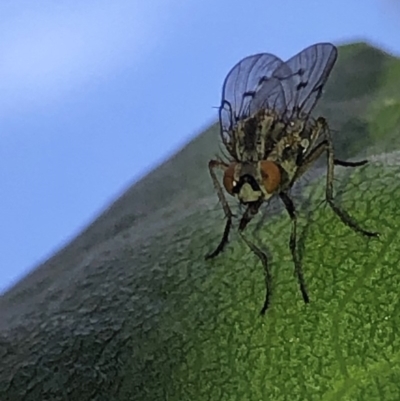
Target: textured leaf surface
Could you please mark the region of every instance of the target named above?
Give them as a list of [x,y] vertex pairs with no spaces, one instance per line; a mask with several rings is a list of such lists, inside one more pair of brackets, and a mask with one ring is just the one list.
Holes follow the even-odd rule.
[[[154,364],[167,354],[169,362],[175,361],[173,368],[165,372],[164,384],[171,399],[282,400],[340,399],[339,395],[348,396],[344,399],[398,399],[399,388],[395,379],[400,343],[397,334],[400,322],[397,289],[400,283],[399,268],[398,204],[392,200],[400,197],[400,186],[393,182],[393,175],[400,172],[398,168],[392,170],[373,164],[351,176],[341,203],[368,227],[379,229],[382,234],[379,240],[362,238],[345,227],[328,208],[319,207],[302,224],[303,263],[312,303],[305,307],[298,289],[288,248],[289,220],[284,214],[275,218],[254,235],[270,250],[273,259],[275,289],[271,308],[264,319],[258,315],[264,296],[263,272],[259,262],[242,243],[234,241],[226,253],[214,262],[206,265],[202,260],[207,239],[193,233],[194,226],[207,233],[211,230],[202,223],[202,214],[190,216],[191,227],[185,222],[175,231],[175,242],[183,249],[169,248],[159,253],[154,248],[149,251],[157,261],[164,255],[166,262],[160,269],[168,271],[171,278],[163,283],[165,306],[156,336],[162,349],[154,350]],[[317,204],[321,198],[323,186],[319,185],[309,199],[311,204]],[[146,381],[152,383],[156,378],[151,375]],[[380,391],[384,389],[387,395],[382,398]]]
[[273,269],[274,289],[271,306],[264,318],[259,316],[265,293],[262,266],[238,236],[234,234],[225,252],[211,262],[204,261],[204,255],[218,243],[225,223],[205,165],[218,149],[216,127],[195,139],[184,149],[129,190],[73,242],[0,298],[0,392],[2,400],[229,400],[398,400],[400,396],[399,340],[400,312],[399,296],[400,154],[392,151],[398,148],[400,104],[400,62],[371,47],[359,44],[340,48],[338,64],[319,110],[338,131],[335,136],[338,153],[341,158],[386,151],[361,169],[337,168],[336,201],[367,228],[382,233],[379,239],[364,238],[343,225],[323,202],[324,172],[322,166],[311,173],[293,190],[300,217],[300,247],[311,304],[304,305],[295,279],[288,244],[291,221],[276,201],[249,228],[247,236],[268,252]]

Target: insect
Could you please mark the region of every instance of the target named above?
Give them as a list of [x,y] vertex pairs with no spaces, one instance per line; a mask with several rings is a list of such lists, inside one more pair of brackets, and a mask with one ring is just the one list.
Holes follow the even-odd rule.
[[[233,214],[224,194],[223,187],[229,195],[234,196],[246,208],[240,219],[238,230],[240,235],[248,246],[260,259],[264,267],[266,294],[261,312],[263,316],[269,307],[272,288],[272,278],[266,254],[242,235],[247,225],[258,212],[262,204],[274,196],[278,196],[284,204],[291,220],[291,230],[289,246],[294,264],[294,268],[304,302],[308,304],[309,298],[296,245],[297,218],[295,205],[288,192],[294,184],[325,152],[327,159],[327,167],[325,200],[341,221],[355,231],[368,237],[377,237],[379,233],[365,230],[343,209],[335,204],[333,194],[334,166],[356,167],[366,164],[367,160],[356,162],[347,162],[334,158],[334,150],[329,126],[324,117],[313,118],[311,114],[321,94],[337,58],[337,48],[331,43],[317,43],[305,49],[285,62],[273,54],[262,53],[246,57],[236,64],[230,71],[224,81],[222,91],[222,100],[219,110],[220,137],[228,153],[228,162],[221,159],[209,161],[209,171],[226,219],[225,227],[221,241],[213,252],[206,255],[206,259],[213,258],[222,252],[227,243],[232,225]],[[223,171],[222,187],[216,175],[217,168]]]

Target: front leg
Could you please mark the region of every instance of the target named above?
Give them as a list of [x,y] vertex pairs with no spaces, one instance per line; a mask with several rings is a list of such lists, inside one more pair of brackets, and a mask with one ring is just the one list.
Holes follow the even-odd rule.
[[239,226],[239,231],[243,231],[246,227],[247,225],[254,217],[258,212],[263,202],[262,198],[261,200],[254,202],[249,203],[240,221]]
[[265,279],[266,293],[265,297],[264,304],[260,312],[261,316],[265,314],[269,306],[272,292],[272,276],[269,267],[267,255],[263,251],[250,241],[243,235],[243,231],[247,225],[257,213],[260,207],[263,202],[259,201],[260,202],[255,202],[248,205],[246,210],[241,219],[239,226],[239,233],[241,237],[250,249],[260,260],[263,266]]
[[217,167],[224,171],[228,168],[227,164],[221,161],[217,160],[210,160],[209,165],[209,170],[213,183],[214,187],[217,192],[218,197],[221,204],[223,208],[225,216],[227,220],[222,238],[216,249],[212,252],[206,255],[205,258],[207,260],[215,257],[222,252],[228,241],[229,237],[230,230],[232,225],[232,219],[233,215],[226,199],[222,188],[214,171]]
[[264,275],[266,291],[264,303],[262,308],[260,312],[261,315],[265,315],[266,312],[269,306],[272,292],[272,276],[269,267],[267,255],[259,248],[254,244],[247,239],[246,239],[244,235],[239,231],[242,238],[247,245],[251,250],[260,260],[263,266],[264,270]]
[[297,218],[294,204],[291,198],[284,192],[280,192],[279,196],[282,201],[283,202],[292,222],[290,239],[289,242],[289,246],[292,254],[292,258],[295,266],[295,273],[297,277],[302,295],[303,299],[305,303],[309,303],[309,297],[307,292],[301,264],[296,247],[297,245],[296,230],[297,232]]

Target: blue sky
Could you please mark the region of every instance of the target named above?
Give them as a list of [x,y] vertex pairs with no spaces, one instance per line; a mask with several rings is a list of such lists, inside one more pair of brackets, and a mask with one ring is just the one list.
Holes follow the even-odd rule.
[[0,2],[0,245],[0,293],[70,240],[128,186],[171,154],[216,119],[216,110],[211,107],[219,105],[222,82],[229,69],[242,58],[255,52],[272,52],[285,59],[311,44],[321,41],[340,43],[356,40],[366,40],[400,56],[400,7],[397,0],[318,0],[245,1],[177,0],[129,0],[43,1],[14,0]]

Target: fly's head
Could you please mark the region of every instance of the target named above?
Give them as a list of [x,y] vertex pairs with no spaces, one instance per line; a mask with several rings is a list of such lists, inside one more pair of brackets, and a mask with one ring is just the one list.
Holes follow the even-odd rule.
[[271,161],[265,160],[254,163],[241,163],[235,162],[231,163],[225,171],[223,179],[223,183],[226,190],[229,194],[236,197],[243,204],[249,204],[266,200],[270,198],[279,189],[281,182],[281,173],[277,164]]

